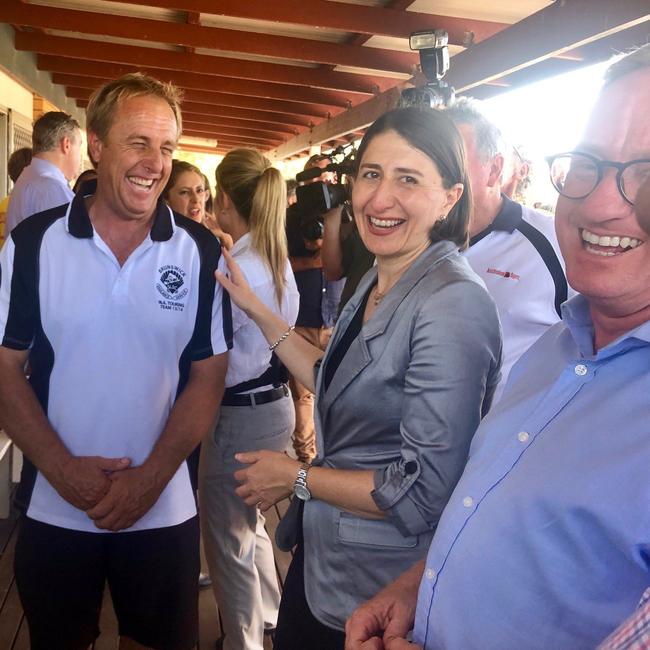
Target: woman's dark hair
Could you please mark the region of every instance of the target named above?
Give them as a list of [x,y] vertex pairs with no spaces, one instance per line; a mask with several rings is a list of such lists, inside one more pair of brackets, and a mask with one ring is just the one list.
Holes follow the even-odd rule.
[[189,172],[193,172],[199,175],[202,179],[206,179],[199,168],[188,162],[177,159],[172,159],[172,167],[170,176],[162,194],[164,199],[168,199],[169,195],[169,191],[173,188],[176,183],[178,178],[182,173]]
[[88,169],[81,172],[74,183],[72,191],[76,194],[81,188],[83,184],[89,181],[93,180],[97,178],[97,171],[94,169]]
[[205,207],[205,213],[208,214],[213,215],[214,209],[214,202],[210,186],[210,183],[208,178],[205,174],[201,172],[201,176],[203,177],[205,189],[206,196]]
[[365,133],[356,156],[357,169],[371,141],[377,136],[389,131],[394,131],[411,145],[426,155],[436,166],[442,178],[443,185],[447,190],[457,183],[462,183],[464,187],[462,195],[445,219],[437,222],[432,228],[429,235],[432,242],[449,239],[463,249],[467,246],[471,205],[471,195],[466,167],[463,141],[453,122],[441,111],[429,108],[407,107],[392,110],[376,120]]

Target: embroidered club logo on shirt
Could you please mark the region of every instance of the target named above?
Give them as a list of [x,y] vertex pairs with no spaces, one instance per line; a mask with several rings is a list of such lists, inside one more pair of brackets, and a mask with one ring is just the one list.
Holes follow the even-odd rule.
[[503,277],[515,280],[520,280],[520,275],[510,271],[504,271],[491,267],[487,269],[487,273],[498,275]]
[[182,311],[184,307],[182,300],[187,295],[188,291],[184,278],[186,274],[182,269],[174,265],[165,265],[158,269],[159,278],[156,287],[160,294],[166,299],[165,301],[159,300],[159,304],[162,309]]

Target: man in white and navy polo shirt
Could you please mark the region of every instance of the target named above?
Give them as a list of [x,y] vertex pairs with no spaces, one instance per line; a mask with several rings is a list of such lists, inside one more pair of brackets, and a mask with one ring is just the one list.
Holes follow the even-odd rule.
[[560,305],[567,299],[568,287],[552,218],[514,202],[500,192],[504,163],[505,142],[498,128],[483,115],[475,101],[460,97],[446,112],[459,129],[465,145],[472,197],[472,216],[470,224],[470,243],[465,255],[473,269],[483,280],[497,307],[502,327],[503,339],[502,376],[494,396],[494,404],[500,398],[512,367],[522,354],[552,325],[560,320]]
[[[70,204],[35,215],[18,225],[2,250],[0,288],[0,403],[3,425],[27,457],[17,497],[24,514],[16,550],[16,580],[29,625],[32,649],[85,650],[99,634],[98,616],[106,580],[110,587],[124,648],[190,649],[196,642],[197,620],[198,530],[194,494],[185,460],[213,423],[221,399],[231,338],[230,305],[213,276],[221,255],[219,243],[206,228],[172,212],[159,198],[168,178],[181,124],[176,90],[140,74],[126,76],[99,89],[88,106],[88,148],[99,172],[96,187],[86,185]],[[28,358],[32,369],[28,384],[22,370]]]

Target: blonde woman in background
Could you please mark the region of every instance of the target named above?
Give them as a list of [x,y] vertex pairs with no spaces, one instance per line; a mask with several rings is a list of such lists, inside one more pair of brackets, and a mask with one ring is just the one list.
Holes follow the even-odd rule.
[[[264,529],[265,519],[256,505],[247,505],[235,493],[236,483],[233,474],[244,466],[234,459],[235,453],[263,449],[286,450],[294,425],[294,411],[284,372],[277,364],[261,331],[243,311],[233,305],[233,349],[230,355],[225,394],[214,433],[203,440],[199,473],[199,497],[204,545],[225,635],[223,650],[262,650],[264,630],[275,628],[280,598],[271,543]],[[216,212],[221,226],[235,241],[231,253],[255,292],[269,309],[288,322],[295,322],[298,310],[298,294],[288,258],[285,230],[286,188],[281,174],[257,150],[237,149],[227,154],[216,170]]]
[[223,246],[229,250],[232,246],[232,239],[222,230],[212,214],[207,214],[205,209],[207,200],[211,198],[209,185],[205,176],[198,167],[188,162],[175,159],[172,162],[172,170],[167,184],[163,192],[163,197],[172,210],[178,213],[206,226],[220,241]]

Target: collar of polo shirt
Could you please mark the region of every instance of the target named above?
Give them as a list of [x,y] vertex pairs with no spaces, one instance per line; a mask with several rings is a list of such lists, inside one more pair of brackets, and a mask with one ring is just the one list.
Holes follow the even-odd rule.
[[[94,231],[85,203],[85,198],[95,193],[97,185],[97,180],[92,180],[82,184],[82,185],[72,202],[68,218],[68,232],[76,238],[92,238]],[[172,237],[173,231],[171,211],[161,197],[159,197],[156,207],[153,225],[151,229],[150,236],[152,241],[167,241]]]

